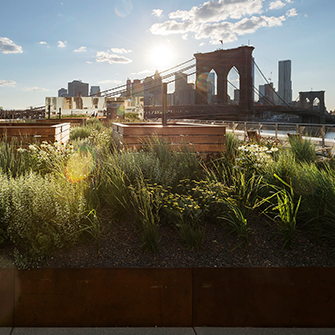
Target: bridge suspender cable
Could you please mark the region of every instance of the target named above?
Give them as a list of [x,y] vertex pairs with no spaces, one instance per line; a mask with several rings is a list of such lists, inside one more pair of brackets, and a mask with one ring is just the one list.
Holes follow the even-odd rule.
[[270,84],[258,66],[254,60],[253,61],[254,65],[255,65],[259,72],[262,76],[266,82],[270,87],[279,99],[288,107],[293,110],[294,110],[290,105],[283,100]]

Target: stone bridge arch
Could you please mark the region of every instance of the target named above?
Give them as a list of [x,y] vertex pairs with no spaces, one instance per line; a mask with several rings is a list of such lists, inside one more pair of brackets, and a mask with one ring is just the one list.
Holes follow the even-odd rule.
[[321,115],[326,113],[325,102],[325,91],[310,91],[308,92],[299,92],[299,101],[300,107],[309,110],[314,110],[314,108],[313,104],[316,98],[319,100],[319,104],[318,111]]
[[233,49],[223,50],[218,50],[208,53],[202,53],[194,54],[196,61],[196,104],[208,104],[207,93],[207,88],[200,84],[201,79],[205,80],[212,68],[217,73],[217,103],[224,104],[228,102],[227,96],[228,92],[228,83],[227,78],[230,70],[235,66],[239,73],[240,79],[240,96],[239,103],[241,111],[250,112],[253,110],[253,72],[252,74],[253,65],[252,52],[255,48],[247,45]]

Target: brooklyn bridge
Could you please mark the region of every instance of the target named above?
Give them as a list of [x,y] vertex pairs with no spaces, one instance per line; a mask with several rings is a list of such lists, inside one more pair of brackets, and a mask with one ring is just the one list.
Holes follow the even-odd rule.
[[[168,104],[164,108],[167,119],[193,119],[251,121],[256,119],[260,120],[265,112],[269,112],[287,115],[299,116],[299,122],[308,123],[335,123],[335,117],[326,112],[324,91],[299,92],[299,97],[294,104],[288,104],[279,97],[281,103],[276,105],[271,101],[265,104],[254,103],[254,95],[255,91],[261,98],[261,94],[254,86],[253,77],[255,68],[259,71],[265,82],[269,84],[259,67],[255,62],[252,55],[254,47],[250,46],[242,46],[237,48],[224,50],[222,49],[207,53],[198,53],[191,59],[159,74],[161,79],[156,87],[152,86],[153,80],[150,87],[144,83],[143,87],[144,101],[144,118],[150,120],[162,117],[163,107],[162,103],[166,85],[176,81],[177,79],[170,80],[168,79],[183,71],[195,69],[192,73],[206,82],[210,72],[214,70],[217,77],[217,94],[215,104],[208,100],[208,85],[203,85],[196,79],[195,84],[195,96],[193,104]],[[0,118],[4,119],[33,118],[43,118],[48,114],[45,106],[25,110],[5,111],[0,111]],[[228,96],[228,85],[231,84],[228,79],[228,74],[233,68],[239,74],[239,103],[230,103]],[[100,97],[128,97],[130,94],[128,85],[123,85],[100,92]],[[159,98],[154,99],[155,103],[148,103],[145,98],[146,90],[154,91]],[[317,99],[318,105],[314,104]]]

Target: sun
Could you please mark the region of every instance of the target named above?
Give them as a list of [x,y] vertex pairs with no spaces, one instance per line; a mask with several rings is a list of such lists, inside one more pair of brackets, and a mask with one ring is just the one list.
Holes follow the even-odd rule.
[[153,63],[156,67],[161,68],[167,67],[167,66],[172,64],[174,56],[172,49],[164,45],[160,45],[153,48],[150,54],[150,58]]

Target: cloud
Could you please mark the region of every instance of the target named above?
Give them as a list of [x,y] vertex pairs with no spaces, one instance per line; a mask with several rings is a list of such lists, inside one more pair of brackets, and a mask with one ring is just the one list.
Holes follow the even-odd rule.
[[[260,27],[269,27],[280,26],[288,17],[294,15],[293,11],[284,16],[278,16],[280,17],[262,15],[263,11],[263,4],[264,0],[221,0],[217,1],[208,1],[199,6],[195,6],[188,11],[183,11],[179,10],[168,15],[170,20],[160,23],[156,23],[151,26],[150,30],[152,34],[163,35],[180,34],[182,38],[187,34],[193,33],[196,39],[209,39],[211,44],[220,44],[220,40],[226,43],[236,41],[239,36],[256,32]],[[285,6],[285,3],[281,1],[272,1],[279,6],[279,2]],[[284,0],[289,3],[292,0]]]
[[39,44],[43,45],[47,45],[47,42],[43,41],[40,41]]
[[119,54],[127,53],[131,53],[132,51],[133,50],[128,50],[121,48],[111,48],[111,51],[114,53],[121,53]]
[[291,8],[293,9],[288,10],[286,14],[287,17],[291,17],[299,15],[298,14],[295,8]]
[[110,54],[109,52],[99,51],[101,52],[97,52],[96,57],[96,61],[99,62],[107,62],[111,64],[116,63],[127,64],[132,62],[132,60],[127,58],[126,57],[114,54]]
[[155,9],[152,11],[152,15],[159,17],[162,15],[163,10],[159,9]]
[[200,47],[205,45],[205,43],[203,42],[199,44]]
[[279,9],[285,6],[286,4],[279,0],[278,1],[274,1],[270,3],[269,8],[270,10],[274,10]]
[[81,46],[80,48],[74,50],[73,52],[79,53],[84,52],[86,52],[86,47],[85,46]]
[[67,43],[67,41],[62,42],[64,41],[58,41],[58,43],[57,47],[61,48],[65,48]]
[[90,61],[86,61],[87,64],[92,64],[92,62]]
[[100,84],[108,84],[117,85],[122,84],[122,81],[118,80],[105,80],[97,82]]
[[14,87],[16,83],[15,81],[11,80],[0,80],[0,86],[7,86]]
[[143,70],[137,73],[134,73],[135,76],[136,74],[139,75],[153,74],[153,71],[148,69],[144,69],[146,70]]
[[50,90],[48,89],[36,87],[30,87],[28,88],[24,88],[23,91],[38,92],[46,92]]
[[180,19],[184,21],[191,20],[196,23],[213,22],[218,22],[230,18],[235,19],[239,19],[244,16],[248,15],[259,14],[262,12],[262,2],[265,0],[222,0],[220,1],[209,1],[200,6],[195,6],[189,11],[183,11],[179,10],[175,12],[169,14],[169,19]]
[[15,44],[13,41],[6,37],[0,37],[0,52],[5,53],[3,54],[18,53],[22,53],[22,47]]

